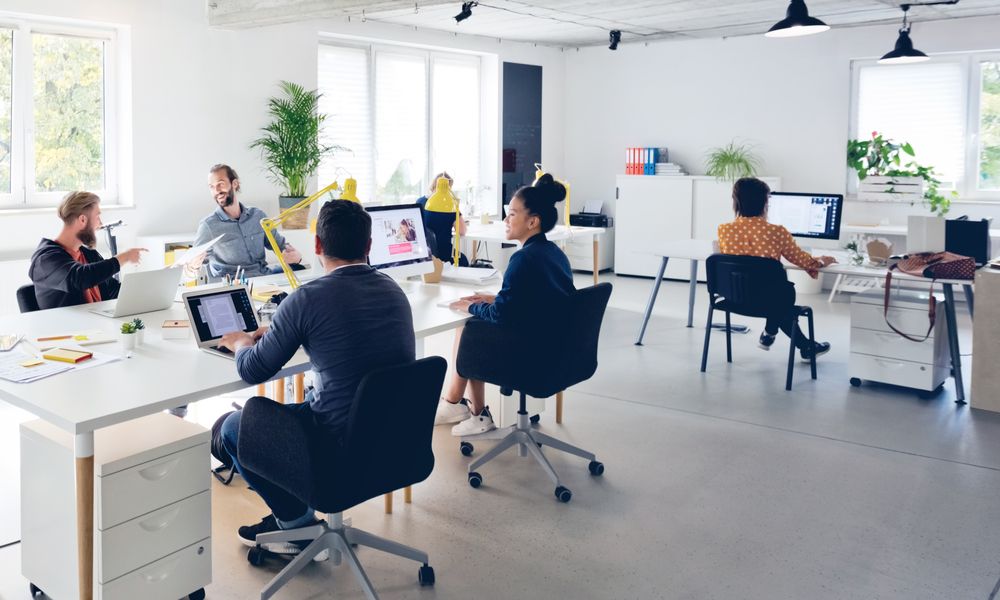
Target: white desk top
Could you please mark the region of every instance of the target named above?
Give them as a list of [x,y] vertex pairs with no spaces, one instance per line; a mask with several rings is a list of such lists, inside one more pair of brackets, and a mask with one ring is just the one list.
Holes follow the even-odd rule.
[[[857,233],[874,235],[907,236],[907,225],[857,225],[845,224],[841,226],[841,233]],[[990,237],[1000,238],[1000,229],[990,229]]]
[[[0,380],[0,399],[30,412],[71,433],[83,433],[216,395],[245,388],[249,385],[239,378],[232,360],[198,350],[192,335],[183,340],[162,340],[159,324],[168,319],[188,319],[181,303],[175,303],[168,310],[140,315],[147,324],[144,345],[132,352],[131,358],[88,369],[63,373],[28,384],[19,384]],[[112,319],[91,313],[88,306],[73,307],[0,317],[0,331],[21,333],[38,336],[88,330],[98,330],[115,333],[123,319]],[[437,306],[438,302],[471,294],[470,288],[450,285],[429,285],[404,283],[403,288],[411,302],[417,338],[459,327],[470,316]],[[308,370],[310,366],[306,353],[300,349],[275,377],[283,377]],[[122,351],[120,341],[92,347],[95,352],[120,355]]]
[[[506,239],[504,223],[500,221],[485,225],[478,223],[469,223],[466,235],[462,236],[467,239],[494,242],[517,243]],[[545,234],[549,241],[560,241],[582,237],[591,239],[605,233],[606,228],[593,227],[556,225],[553,230]]]

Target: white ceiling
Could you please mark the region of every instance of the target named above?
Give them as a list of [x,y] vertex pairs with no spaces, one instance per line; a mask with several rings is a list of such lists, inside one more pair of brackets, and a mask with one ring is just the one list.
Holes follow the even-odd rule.
[[[247,27],[328,17],[355,18],[437,30],[564,47],[574,47],[607,44],[609,30],[622,30],[622,44],[655,39],[714,38],[763,33],[784,16],[789,0],[485,0],[473,9],[473,16],[458,24],[453,17],[461,11],[461,1],[424,0],[381,0],[370,2],[355,0],[207,0],[210,24],[218,26]],[[902,20],[898,0],[806,0],[811,15],[834,27],[896,22]],[[956,5],[912,7],[909,18],[914,22],[1000,14],[1000,0],[962,0]]]

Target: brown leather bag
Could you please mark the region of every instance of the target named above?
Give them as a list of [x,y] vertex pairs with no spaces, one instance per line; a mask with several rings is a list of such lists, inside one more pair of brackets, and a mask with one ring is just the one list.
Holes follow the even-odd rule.
[[[884,294],[884,316],[886,323],[894,332],[911,341],[922,342],[928,339],[934,327],[936,319],[936,299],[934,295],[934,283],[935,279],[973,280],[975,276],[976,265],[972,258],[948,252],[918,253],[908,255],[890,267],[886,275]],[[925,335],[921,338],[911,336],[899,330],[889,322],[888,315],[892,282],[892,273],[893,269],[917,277],[922,277],[931,279],[928,304],[928,316],[929,326]]]

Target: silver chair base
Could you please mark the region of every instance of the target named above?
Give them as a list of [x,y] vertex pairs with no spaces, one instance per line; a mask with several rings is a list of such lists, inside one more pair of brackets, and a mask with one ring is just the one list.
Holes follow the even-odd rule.
[[288,542],[296,540],[313,540],[292,561],[265,586],[261,592],[261,600],[269,599],[295,576],[319,554],[328,550],[330,559],[336,566],[345,560],[354,573],[368,600],[378,600],[378,595],[357,557],[352,545],[364,546],[416,561],[426,567],[428,563],[428,556],[426,552],[386,539],[345,524],[342,513],[326,514],[326,521],[303,528],[274,532],[258,535],[256,541],[258,545],[279,542]]
[[528,413],[519,411],[516,425],[490,431],[485,433],[462,437],[462,442],[470,442],[486,440],[500,440],[498,444],[468,466],[468,472],[472,473],[514,445],[518,445],[519,456],[531,456],[543,469],[557,488],[563,487],[558,475],[541,450],[540,445],[580,457],[592,462],[596,460],[595,455],[582,449],[532,429]]

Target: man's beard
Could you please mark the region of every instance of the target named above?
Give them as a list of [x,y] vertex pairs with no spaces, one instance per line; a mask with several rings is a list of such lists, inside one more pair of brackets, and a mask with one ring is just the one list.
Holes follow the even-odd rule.
[[96,245],[96,232],[92,229],[85,229],[77,232],[78,239],[81,243],[89,248],[94,248]]
[[235,201],[235,190],[230,190],[226,195],[224,199],[220,200],[217,197],[216,200],[220,207],[225,208],[230,207]]

